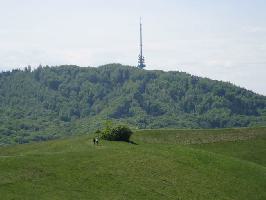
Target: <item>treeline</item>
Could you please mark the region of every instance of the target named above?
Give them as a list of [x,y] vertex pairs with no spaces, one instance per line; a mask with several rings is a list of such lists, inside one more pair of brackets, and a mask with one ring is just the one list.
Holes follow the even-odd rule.
[[52,139],[64,135],[70,135],[80,133],[86,133],[100,128],[105,120],[109,119],[129,124],[132,128],[214,128],[256,126],[266,125],[266,97],[254,93],[245,89],[237,87],[229,83],[196,77],[182,72],[170,72],[141,70],[133,67],[116,64],[111,64],[95,68],[83,68],[76,66],[61,66],[57,67],[41,66],[34,70],[28,67],[23,70],[15,70],[0,73],[0,144],[17,143],[24,143],[32,140],[36,141]]

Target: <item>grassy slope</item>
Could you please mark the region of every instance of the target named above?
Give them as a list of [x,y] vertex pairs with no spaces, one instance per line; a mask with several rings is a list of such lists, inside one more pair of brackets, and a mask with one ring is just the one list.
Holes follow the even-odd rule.
[[244,160],[246,160],[262,165],[266,167],[266,135],[265,133],[265,137],[244,141],[240,141],[224,142],[218,143],[202,144],[192,145],[192,147],[209,151],[234,157]]
[[153,129],[147,130],[137,130],[132,139],[138,142],[150,143],[171,144],[196,144],[213,143],[217,142],[238,141],[247,140],[265,137],[266,131],[266,127],[260,127],[256,128],[239,128],[217,129],[163,129],[151,130]]
[[[46,142],[0,148],[0,189],[1,199],[107,199],[244,199],[266,199],[266,170],[264,166],[247,161],[203,150],[172,144],[162,136],[162,144],[158,143],[159,133],[155,144],[144,143],[142,139],[153,133],[147,132],[142,134],[142,138],[138,132],[133,138],[139,145],[128,144],[121,142],[101,142],[101,146],[93,146],[89,136],[77,137]],[[262,130],[258,130],[259,134],[255,138],[263,138]]]
[[257,163],[266,166],[266,127],[261,127],[259,128],[223,129],[204,130],[159,130],[139,131],[133,136],[134,140],[140,143],[153,143],[176,144],[188,145],[191,147],[205,150],[237,158]]

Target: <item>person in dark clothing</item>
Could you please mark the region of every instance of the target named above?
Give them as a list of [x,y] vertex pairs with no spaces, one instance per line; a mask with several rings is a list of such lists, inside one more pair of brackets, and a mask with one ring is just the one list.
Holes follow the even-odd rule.
[[96,141],[94,137],[93,139],[93,143],[95,146]]

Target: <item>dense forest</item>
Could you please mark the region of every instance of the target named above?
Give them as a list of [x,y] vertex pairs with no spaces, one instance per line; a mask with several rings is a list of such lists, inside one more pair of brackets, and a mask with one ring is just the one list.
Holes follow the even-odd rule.
[[170,72],[141,70],[135,67],[125,66],[118,64],[110,64],[95,68],[91,67],[65,66],[52,67],[46,66],[40,66],[33,71],[29,66],[23,70],[18,69],[0,73],[0,145],[15,143],[26,143],[30,141],[38,141],[51,139],[66,135],[89,133],[101,127],[107,119],[120,123],[125,123],[134,128],[212,128],[258,126],[266,125],[266,97],[252,92],[229,83],[193,76],[183,72]]

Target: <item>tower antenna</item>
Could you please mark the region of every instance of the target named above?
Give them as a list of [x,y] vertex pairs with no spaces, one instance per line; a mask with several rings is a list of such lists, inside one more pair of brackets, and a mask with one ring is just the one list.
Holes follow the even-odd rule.
[[142,26],[141,17],[140,20],[140,53],[138,59],[138,68],[143,69],[145,67],[146,67],[144,58],[143,54],[143,50],[142,47],[143,49],[142,36]]

